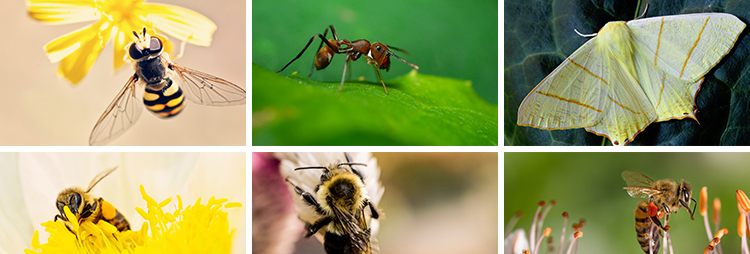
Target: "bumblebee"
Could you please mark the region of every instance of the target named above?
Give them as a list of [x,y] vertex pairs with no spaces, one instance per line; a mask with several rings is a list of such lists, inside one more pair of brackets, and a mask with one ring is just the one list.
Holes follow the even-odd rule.
[[[654,254],[658,251],[658,236],[651,229],[653,225],[663,230],[667,230],[663,225],[657,215],[661,212],[666,215],[664,225],[668,223],[670,214],[675,213],[681,208],[686,209],[690,215],[692,221],[697,201],[694,205],[692,211],[689,206],[691,201],[695,202],[692,196],[692,189],[689,183],[683,180],[680,181],[679,185],[674,181],[670,179],[655,181],[641,173],[634,171],[623,171],[622,178],[626,181],[627,187],[623,187],[631,197],[638,198],[649,198],[649,201],[643,200],[639,202],[635,211],[636,229],[638,240],[644,252],[649,253],[649,244],[648,239],[655,239],[657,244],[651,244],[655,247]],[[652,204],[651,211],[648,209]]]
[[137,103],[136,90],[136,84],[140,87],[145,86],[145,91],[143,95],[143,103],[151,112],[163,118],[169,118],[181,113],[185,106],[184,99],[186,98],[196,104],[214,106],[223,106],[246,105],[246,90],[224,79],[174,64],[164,50],[161,39],[148,35],[145,28],[140,36],[134,31],[135,41],[128,46],[128,54],[135,62],[134,66],[135,72],[127,82],[124,87],[106,109],[95,125],[90,135],[89,145],[104,145],[122,134],[136,122],[142,111],[142,107]]
[[[105,177],[114,171],[116,167],[100,173],[91,181],[88,187],[84,190],[78,187],[67,188],[60,192],[56,200],[56,206],[60,213],[53,218],[56,222],[59,218],[66,222],[72,219],[76,219],[80,223],[84,221],[89,221],[95,224],[100,220],[106,221],[116,227],[120,232],[130,230],[130,226],[128,222],[120,212],[110,203],[106,201],[101,197],[97,198],[93,197],[89,192],[93,187]],[[67,206],[76,218],[67,218],[63,208]]]
[[[306,237],[314,236],[321,228],[326,227],[323,244],[326,253],[344,253],[348,254],[361,253],[376,253],[378,248],[373,248],[371,241],[375,241],[371,234],[370,219],[379,219],[381,215],[378,209],[370,200],[361,173],[353,166],[367,166],[363,163],[353,163],[349,155],[345,154],[347,161],[326,166],[300,167],[293,170],[322,169],[323,173],[320,177],[320,184],[316,186],[314,194],[309,193],[287,179],[286,180],[293,188],[295,193],[308,205],[313,208],[318,215],[322,217],[313,223],[306,222],[305,228],[307,232]],[[369,211],[369,215],[365,211]]]

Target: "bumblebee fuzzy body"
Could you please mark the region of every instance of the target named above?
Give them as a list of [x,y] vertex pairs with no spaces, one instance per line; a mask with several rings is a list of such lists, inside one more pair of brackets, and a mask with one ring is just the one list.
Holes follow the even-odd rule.
[[297,193],[307,205],[311,206],[321,218],[313,223],[306,223],[307,237],[314,235],[322,228],[326,228],[324,239],[324,247],[327,253],[374,253],[371,244],[371,239],[370,219],[379,219],[380,213],[370,200],[361,175],[352,165],[364,165],[360,163],[351,163],[347,154],[347,162],[326,166],[298,168],[294,170],[305,169],[323,169],[324,173],[320,177],[320,184],[315,187],[315,196],[311,193],[305,191],[287,179]]
[[95,185],[110,173],[117,168],[112,169],[101,173],[94,178],[86,190],[78,187],[67,188],[60,192],[56,200],[56,206],[60,213],[55,216],[55,220],[60,219],[67,221],[74,218],[68,218],[63,210],[66,205],[76,217],[75,219],[79,222],[89,221],[95,224],[100,220],[104,220],[115,226],[120,231],[130,230],[130,225],[121,213],[110,203],[100,197],[96,198],[92,195],[88,193]]
[[[662,229],[665,228],[655,214],[649,214],[648,209],[648,204],[653,203],[658,211],[665,214],[665,225],[669,220],[670,213],[675,213],[681,208],[686,209],[690,214],[692,220],[695,208],[691,209],[689,208],[692,198],[692,189],[689,183],[683,180],[680,181],[679,186],[675,181],[668,179],[654,181],[643,174],[635,171],[623,171],[622,176],[628,187],[624,187],[630,196],[637,198],[649,198],[649,201],[641,200],[638,204],[635,212],[636,222],[636,229],[638,240],[644,252],[649,253],[649,249],[648,236],[653,234],[653,238],[658,240],[659,237],[651,231],[652,226],[657,226]],[[649,223],[642,222],[645,216]],[[657,243],[655,246],[658,251],[659,246]]]

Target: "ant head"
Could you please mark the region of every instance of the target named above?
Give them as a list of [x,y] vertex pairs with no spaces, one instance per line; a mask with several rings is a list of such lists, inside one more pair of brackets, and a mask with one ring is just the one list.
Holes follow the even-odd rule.
[[370,48],[369,56],[375,61],[379,69],[386,69],[387,72],[390,67],[390,60],[389,56],[393,54],[388,47],[384,44],[377,42],[372,44]]

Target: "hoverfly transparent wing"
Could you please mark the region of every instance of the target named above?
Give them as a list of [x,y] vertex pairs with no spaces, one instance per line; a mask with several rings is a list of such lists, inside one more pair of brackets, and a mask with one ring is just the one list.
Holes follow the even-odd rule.
[[180,85],[185,92],[186,97],[191,101],[199,105],[220,106],[246,105],[246,91],[242,88],[224,79],[217,77],[191,69],[173,64],[169,68],[174,71],[179,78],[173,78],[172,81],[182,81]]
[[106,109],[94,127],[90,135],[89,145],[102,145],[107,143],[124,133],[127,129],[133,125],[140,116],[143,109],[143,104],[136,96],[136,82],[139,80],[137,74],[134,74],[127,82],[124,87]]
[[85,191],[87,193],[99,182],[104,178],[117,169],[117,166],[114,166],[116,167],[101,172],[94,177]]
[[622,178],[626,181],[626,185],[629,187],[651,187],[655,181],[651,179],[643,174],[639,172],[633,171],[627,170],[629,171],[624,171],[622,174]]

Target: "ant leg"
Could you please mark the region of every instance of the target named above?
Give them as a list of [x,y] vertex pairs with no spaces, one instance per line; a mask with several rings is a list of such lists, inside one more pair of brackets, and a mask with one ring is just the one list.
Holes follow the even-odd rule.
[[375,68],[374,66],[377,76],[381,82],[381,83],[383,86],[385,90],[386,96],[388,93],[388,92],[383,80],[380,72],[379,71],[379,66],[376,65]]
[[344,69],[342,76],[342,78],[341,83],[339,89],[339,93],[342,90],[344,83],[347,70],[347,68],[349,64],[349,55],[347,55],[346,58]]
[[299,54],[281,69],[275,73],[278,73],[282,71],[286,68],[293,62],[301,57],[301,56],[306,50],[314,40],[316,38],[321,38],[325,44],[334,49],[338,48],[337,47],[326,40],[324,36],[320,34],[316,34],[310,39],[306,45]]

